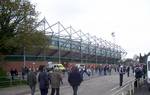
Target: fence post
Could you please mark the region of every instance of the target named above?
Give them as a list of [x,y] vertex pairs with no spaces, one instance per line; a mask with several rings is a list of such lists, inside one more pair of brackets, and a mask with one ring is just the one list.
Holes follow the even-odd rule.
[[21,75],[18,75],[19,80],[20,82],[20,86],[22,82]]
[[134,82],[136,81],[133,81],[132,84],[132,94],[134,94]]
[[129,86],[129,95],[132,95],[132,81],[131,84]]
[[12,77],[10,77],[10,86],[12,86]]

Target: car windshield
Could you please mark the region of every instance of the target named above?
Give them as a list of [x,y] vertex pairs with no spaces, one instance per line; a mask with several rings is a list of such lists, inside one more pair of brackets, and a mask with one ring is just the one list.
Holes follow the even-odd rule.
[[82,67],[84,67],[84,65],[79,65]]
[[58,65],[58,67],[64,67],[62,65]]

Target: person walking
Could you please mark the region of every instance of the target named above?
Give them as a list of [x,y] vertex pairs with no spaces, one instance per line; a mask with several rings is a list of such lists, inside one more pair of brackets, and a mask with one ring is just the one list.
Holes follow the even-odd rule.
[[82,77],[79,72],[77,67],[73,67],[71,72],[69,73],[68,80],[69,84],[72,86],[73,90],[73,95],[77,95],[78,87],[81,83],[83,81]]
[[130,66],[127,66],[126,70],[127,74],[127,77],[129,77],[130,73]]
[[103,69],[104,71],[104,75],[107,75],[107,65],[105,65]]
[[147,72],[147,68],[146,64],[144,64],[142,69],[143,75],[143,79],[147,78],[146,77]]
[[53,73],[50,74],[51,86],[51,95],[54,95],[56,91],[56,95],[60,95],[59,91],[60,89],[60,84],[62,83],[63,85],[62,78],[61,74],[59,70],[60,69],[55,68]]
[[49,82],[49,78],[47,72],[44,71],[44,66],[40,66],[39,68],[40,72],[38,78],[39,86],[41,94],[42,95],[47,95],[48,94]]
[[10,73],[12,81],[13,80],[14,80],[15,73],[13,68],[11,68]]
[[135,87],[140,87],[140,79],[141,79],[143,74],[142,69],[138,64],[135,69],[135,80],[136,78],[135,83]]
[[29,86],[31,90],[31,95],[34,95],[37,81],[36,80],[36,75],[31,68],[29,72],[27,75],[27,83]]
[[123,78],[124,72],[122,64],[119,69],[119,74],[120,82],[120,86],[122,86],[123,82]]

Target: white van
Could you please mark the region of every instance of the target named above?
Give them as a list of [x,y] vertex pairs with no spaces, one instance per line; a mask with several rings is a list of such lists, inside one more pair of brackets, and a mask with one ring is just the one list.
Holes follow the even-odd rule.
[[147,61],[147,78],[148,88],[150,92],[150,56],[148,56]]
[[80,72],[81,68],[83,70],[85,70],[85,65],[83,64],[78,64],[74,65],[79,69]]

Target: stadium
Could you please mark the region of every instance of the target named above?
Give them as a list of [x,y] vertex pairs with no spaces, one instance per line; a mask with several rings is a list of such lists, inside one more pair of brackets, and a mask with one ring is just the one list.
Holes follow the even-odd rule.
[[10,70],[10,68],[16,68],[21,71],[21,67],[27,66],[28,67],[33,67],[33,64],[36,68],[37,67],[42,64],[42,65],[46,65],[49,61],[54,63],[67,64],[74,64],[78,63],[85,64],[116,64],[123,56],[127,54],[125,50],[120,46],[116,44],[102,39],[95,36],[91,36],[89,33],[85,33],[80,30],[76,30],[71,26],[67,27],[63,26],[60,22],[50,25],[44,17],[44,19],[40,21],[37,25],[40,25],[40,27],[38,27],[38,29],[44,32],[48,39],[48,45],[42,46],[44,48],[40,49],[31,51],[27,51],[24,47],[24,51],[23,54],[20,52],[15,53],[17,54],[9,55],[5,55],[4,62],[5,60],[5,62],[4,66],[6,70]]

